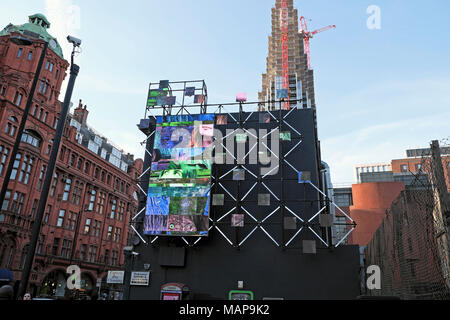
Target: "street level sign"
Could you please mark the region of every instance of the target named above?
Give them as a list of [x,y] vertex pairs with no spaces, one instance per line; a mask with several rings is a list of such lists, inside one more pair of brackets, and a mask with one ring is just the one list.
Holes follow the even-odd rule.
[[148,286],[149,284],[150,272],[132,272],[130,283],[130,285],[141,286]]
[[124,278],[124,271],[108,271],[108,275],[107,282],[109,284],[123,284]]

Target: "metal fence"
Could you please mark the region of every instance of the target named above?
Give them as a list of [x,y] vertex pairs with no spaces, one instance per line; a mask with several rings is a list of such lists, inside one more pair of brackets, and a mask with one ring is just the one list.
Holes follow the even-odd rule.
[[[410,186],[406,188],[392,204],[390,209],[386,211],[386,216],[382,223],[367,246],[365,253],[366,266],[375,265],[379,266],[381,271],[381,289],[369,290],[368,295],[387,296],[397,296],[403,299],[450,299],[450,277],[448,225],[449,193],[450,187],[448,182],[449,168],[443,170],[443,166],[449,166],[448,159],[444,160],[437,154],[424,154],[421,158],[421,164],[419,173],[415,173],[416,178]],[[429,181],[424,181],[423,172],[427,175]],[[441,144],[448,146],[447,140]]]

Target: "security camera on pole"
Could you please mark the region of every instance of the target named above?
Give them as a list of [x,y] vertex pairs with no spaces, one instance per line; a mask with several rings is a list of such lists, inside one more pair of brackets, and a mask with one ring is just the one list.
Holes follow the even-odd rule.
[[74,45],[74,48],[80,46],[82,41],[79,39],[69,35],[67,38],[68,41]]
[[47,201],[50,186],[53,176],[56,162],[62,138],[64,128],[69,108],[75,81],[80,69],[78,65],[74,64],[74,59],[75,49],[81,45],[81,40],[70,36],[66,39],[73,44],[73,49],[71,57],[71,62],[70,77],[59,121],[56,130],[54,141],[42,190],[37,211],[36,218],[33,224],[29,246],[29,247],[26,257],[20,285],[18,292],[18,296],[23,296],[27,289],[31,270],[35,254],[36,247],[41,228],[42,220]]

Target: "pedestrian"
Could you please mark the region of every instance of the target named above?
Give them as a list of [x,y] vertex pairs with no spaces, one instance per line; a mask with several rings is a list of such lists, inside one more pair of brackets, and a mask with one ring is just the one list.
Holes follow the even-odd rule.
[[10,285],[10,281],[2,281],[4,282],[0,282],[0,300],[13,300],[14,298],[14,290],[12,286]]
[[27,294],[26,292],[23,298],[23,300],[32,300],[31,295],[28,291]]

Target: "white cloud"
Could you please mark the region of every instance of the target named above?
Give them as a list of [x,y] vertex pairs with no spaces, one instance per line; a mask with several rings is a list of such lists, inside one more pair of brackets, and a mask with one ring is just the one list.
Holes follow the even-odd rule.
[[69,61],[71,55],[72,47],[66,40],[68,35],[72,35],[76,36],[75,32],[76,33],[80,26],[72,23],[75,10],[72,9],[77,6],[74,6],[71,0],[45,0],[46,15],[51,24],[49,31],[50,34],[57,39],[59,43],[63,50],[64,58]]
[[[79,7],[73,4],[71,0],[45,0],[45,4],[46,16],[51,24],[49,31],[50,34],[57,39],[63,51],[64,58],[70,63],[70,59],[72,51],[72,45],[68,43],[66,39],[68,35],[77,36],[77,34],[81,28],[80,17],[81,11]],[[61,92],[61,99],[64,99],[64,97],[69,77],[66,77],[62,85]]]
[[[450,86],[450,77],[435,77],[405,80],[401,79],[382,82],[368,86],[359,91],[349,93],[337,99],[318,106],[319,120],[319,130],[322,152],[322,157],[330,166],[333,183],[349,183],[354,182],[354,165],[367,164],[378,162],[389,162],[393,159],[406,158],[405,149],[428,147],[431,140],[444,138],[449,136],[450,112],[448,108],[450,101],[448,90]],[[326,110],[342,110],[338,114],[331,112],[327,113]]]
[[[428,147],[431,140],[445,138],[449,133],[449,127],[450,111],[438,114],[431,114],[425,117],[421,117],[409,118],[377,125],[370,126],[362,129],[353,131],[342,135],[329,138],[321,141],[322,157],[330,166],[332,179],[333,183],[350,183],[354,182],[354,169],[355,165],[382,162],[389,162],[393,159],[400,158],[404,158],[406,149],[420,147]],[[448,133],[443,135],[442,132]]]

